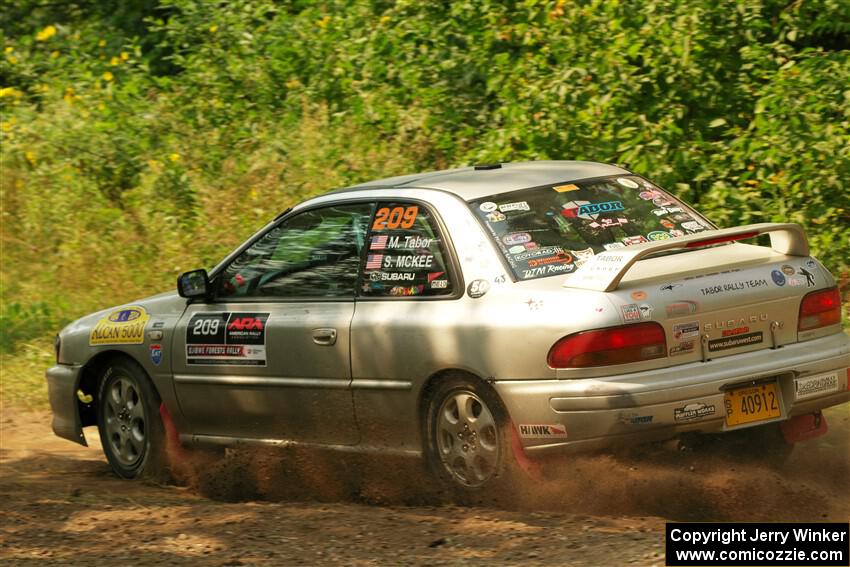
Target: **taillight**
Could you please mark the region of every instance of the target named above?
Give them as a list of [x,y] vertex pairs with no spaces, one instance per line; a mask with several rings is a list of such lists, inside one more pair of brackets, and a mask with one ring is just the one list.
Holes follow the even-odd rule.
[[839,323],[841,319],[841,303],[839,293],[837,287],[813,292],[806,295],[803,299],[800,306],[798,322],[798,330],[801,331],[813,329]]
[[575,333],[564,337],[555,343],[548,353],[547,362],[551,368],[580,368],[613,365],[649,360],[666,356],[666,340],[664,331],[660,324],[653,322],[648,322]]

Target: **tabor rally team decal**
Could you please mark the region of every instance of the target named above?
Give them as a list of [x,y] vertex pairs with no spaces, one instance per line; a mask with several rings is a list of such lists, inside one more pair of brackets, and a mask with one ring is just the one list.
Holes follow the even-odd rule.
[[243,365],[266,366],[266,327],[270,314],[266,312],[262,313],[246,312],[217,312],[215,313],[196,313],[191,317],[186,333],[186,349],[187,365]]

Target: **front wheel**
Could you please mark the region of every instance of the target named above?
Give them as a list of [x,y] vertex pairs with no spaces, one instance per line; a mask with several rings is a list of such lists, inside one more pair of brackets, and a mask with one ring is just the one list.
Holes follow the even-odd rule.
[[104,370],[98,392],[98,426],[103,450],[112,469],[118,476],[128,479],[143,477],[159,480],[166,480],[167,472],[165,449],[165,432],[159,412],[160,400],[145,372],[132,361],[117,359],[110,362]]
[[444,486],[462,500],[480,502],[495,499],[506,491],[512,491],[518,478],[519,469],[513,454],[510,431],[510,422],[502,405],[491,388],[475,379],[458,376],[443,380],[431,394],[427,407],[425,430],[427,441],[427,457],[430,468]]

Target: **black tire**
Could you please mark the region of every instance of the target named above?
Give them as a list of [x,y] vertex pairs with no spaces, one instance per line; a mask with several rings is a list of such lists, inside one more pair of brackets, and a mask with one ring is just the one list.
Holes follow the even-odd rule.
[[97,421],[103,451],[114,473],[124,479],[144,478],[158,482],[166,482],[169,477],[167,464],[165,431],[159,411],[160,399],[145,371],[133,361],[118,358],[111,361],[104,367],[98,391],[97,408]]
[[[503,406],[493,390],[480,380],[462,375],[443,378],[427,398],[423,436],[426,441],[426,460],[431,472],[457,502],[475,504],[495,503],[502,497],[513,495],[525,479],[513,453],[510,421]],[[463,417],[459,411],[459,400],[465,400]]]

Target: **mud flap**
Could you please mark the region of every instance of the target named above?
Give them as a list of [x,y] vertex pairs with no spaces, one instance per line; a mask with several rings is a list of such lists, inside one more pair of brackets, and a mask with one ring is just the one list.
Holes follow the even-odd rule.
[[826,419],[821,412],[817,412],[810,414],[796,416],[786,421],[781,423],[781,430],[786,443],[791,444],[816,438],[826,434],[828,429]]
[[519,434],[515,425],[511,424],[511,446],[514,459],[518,467],[525,474],[533,480],[538,481],[544,480],[543,468],[541,463],[528,457],[522,445]]
[[176,460],[183,460],[186,456],[185,451],[180,442],[178,433],[168,410],[164,403],[161,403],[159,410],[164,429],[166,438],[166,450],[169,458]]

